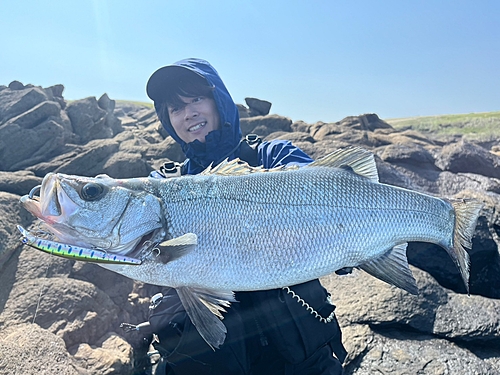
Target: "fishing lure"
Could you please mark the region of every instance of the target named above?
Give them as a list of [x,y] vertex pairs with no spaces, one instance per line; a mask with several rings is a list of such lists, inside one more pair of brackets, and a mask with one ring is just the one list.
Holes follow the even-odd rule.
[[20,239],[22,243],[47,253],[65,258],[89,262],[102,263],[109,263],[131,265],[139,265],[143,262],[139,259],[138,259],[116,254],[110,254],[105,251],[95,249],[91,249],[59,243],[38,237],[32,234],[21,226],[17,225],[18,230],[21,232],[22,236]]

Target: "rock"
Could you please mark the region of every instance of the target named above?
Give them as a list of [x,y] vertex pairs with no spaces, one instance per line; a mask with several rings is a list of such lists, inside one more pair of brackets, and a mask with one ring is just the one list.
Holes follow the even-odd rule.
[[266,137],[265,138],[266,141],[269,141],[277,139],[285,140],[289,141],[293,143],[300,142],[302,145],[304,142],[315,143],[315,141],[310,134],[302,132],[297,132],[291,133],[283,131],[277,131],[270,134]]
[[[25,246],[22,251],[8,261],[0,273],[0,305],[0,327],[10,327],[36,323],[35,327],[43,328],[44,334],[54,334],[62,341],[66,351],[72,355],[77,365],[87,370],[89,374],[132,374],[132,344],[139,346],[143,339],[131,334],[131,344],[127,342],[114,332],[122,321],[140,323],[145,320],[149,298],[140,298],[159,292],[157,287],[147,290],[147,286],[103,269],[96,265],[51,256],[31,248]],[[50,350],[50,342],[39,344],[39,351]],[[4,350],[0,339],[0,351]],[[126,298],[129,293],[135,297]]]
[[373,131],[377,129],[393,129],[388,123],[382,120],[375,114],[366,114],[358,116],[351,116],[347,117],[340,121],[339,126],[346,127],[358,130]]
[[337,316],[342,326],[353,324],[388,325],[405,325],[426,334],[432,333],[434,316],[438,307],[448,301],[448,292],[434,282],[422,271],[412,268],[413,273],[420,291],[419,296],[414,296],[402,290],[387,284],[362,271],[355,271],[352,275],[342,276],[332,275],[321,280],[323,284],[332,295],[333,302],[337,307]]
[[[74,101],[67,106],[66,111],[71,121],[75,133],[79,138],[79,143],[83,144],[95,139],[111,138],[120,131],[117,125],[119,121],[114,115],[114,109],[109,112],[99,107],[99,105],[95,97],[90,97],[85,99]],[[107,99],[102,99],[101,103],[105,103]],[[111,105],[108,100],[108,105]]]
[[113,130],[113,136],[123,131],[123,127],[121,125],[121,120],[116,117],[114,113],[115,105],[115,101],[110,99],[107,94],[103,94],[98,101],[98,106],[102,109],[106,111],[106,124]]
[[51,95],[48,95],[53,97],[56,102],[58,102],[62,109],[66,109],[66,101],[63,97],[62,94],[64,90],[64,86],[62,85],[56,85],[48,87],[44,91],[46,92],[50,92]]
[[105,93],[99,98],[97,102],[99,107],[107,112],[113,112],[115,108],[115,101],[110,99],[108,95]]
[[439,306],[436,311],[436,315],[434,320],[433,333],[438,336],[457,340],[475,342],[476,340],[483,341],[498,341],[500,345],[500,301],[497,299],[490,299],[475,295],[469,296],[461,294],[449,294],[447,302]]
[[0,171],[0,191],[6,192],[20,196],[28,194],[31,189],[35,186],[41,184],[42,178],[35,176],[33,172],[27,171],[5,172]]
[[140,153],[132,153],[119,151],[111,155],[102,166],[102,173],[103,173],[115,178],[121,178],[146,177],[153,170],[142,156]]
[[133,369],[133,350],[129,343],[115,333],[111,332],[105,335],[95,346],[91,346],[85,343],[79,344],[74,357],[80,366],[88,370],[93,374],[121,374],[132,373]]
[[388,184],[409,189],[414,190],[421,190],[420,186],[416,185],[414,181],[409,175],[408,171],[406,169],[395,166],[383,161],[375,154],[375,159],[379,176],[379,182]]
[[[375,279],[366,273],[361,271],[345,276],[330,276],[321,280],[323,285],[331,292],[333,301],[337,306],[337,315],[342,326],[353,324],[369,324],[373,326],[396,327],[403,324],[414,331],[426,334],[430,334],[445,338],[464,345],[477,345],[500,339],[498,333],[500,321],[500,301],[479,296],[475,296],[473,301],[466,295],[457,294],[442,287],[424,271],[411,267],[412,272],[417,282],[420,292],[418,296],[411,295],[406,292]],[[451,323],[452,319],[461,323]]]
[[90,283],[77,280],[70,280],[66,277],[45,278],[25,280],[21,279],[14,284],[11,292],[18,298],[8,299],[0,316],[1,323],[19,324],[33,321],[41,327],[55,333],[65,341],[67,348],[82,342],[93,344],[97,343],[104,333],[112,331],[119,326],[119,308],[111,301],[109,297]]
[[464,373],[488,375],[498,373],[498,369],[483,360],[470,351],[445,340],[426,335],[407,333],[403,334],[398,329],[386,330],[382,333],[370,333],[366,347],[362,355],[356,358],[356,363],[349,363],[346,367],[345,373],[356,375],[389,374],[433,374],[437,375],[446,374],[460,374]]
[[260,116],[265,116],[269,114],[272,103],[271,103],[267,101],[249,97],[248,96],[245,100],[245,101],[249,108],[249,117]]
[[[184,156],[180,147],[163,131],[153,108],[131,103],[116,102],[104,94],[98,99],[86,98],[67,105],[62,95],[64,88],[61,84],[45,88],[18,83],[0,87],[0,286],[0,373],[45,373],[112,374],[140,373],[137,360],[143,354],[144,344],[142,333],[122,335],[118,327],[121,322],[140,323],[147,319],[149,298],[163,288],[133,281],[95,265],[51,256],[21,244],[15,225],[29,227],[34,218],[19,206],[19,197],[30,192],[49,171],[91,176],[104,173],[116,178],[142,177],[168,160],[182,161]],[[267,140],[288,139],[316,159],[341,147],[358,145],[374,152],[381,182],[454,199],[475,198],[485,203],[474,235],[471,256],[471,297],[466,297],[464,285],[454,263],[443,249],[430,244],[410,243],[407,254],[420,291],[419,296],[412,296],[359,271],[347,276],[330,276],[322,279],[337,306],[336,313],[344,332],[344,342],[349,351],[346,374],[381,373],[458,373],[466,367],[469,373],[500,373],[499,311],[500,271],[499,247],[500,243],[500,178],[496,178],[499,150],[494,140],[482,144],[468,143],[456,137],[436,139],[413,130],[397,131],[374,114],[351,116],[334,123],[307,123],[276,115],[261,115],[269,112],[270,102],[258,101],[238,106],[243,134],[256,133]],[[4,337],[22,341],[30,338],[37,344],[26,353]],[[4,354],[9,356],[9,363],[3,362]]]
[[9,120],[8,123],[14,123],[22,128],[27,129],[31,129],[35,127],[52,116],[58,116],[61,109],[58,103],[50,101],[45,101],[35,106],[29,110]]
[[67,108],[67,112],[72,124],[75,134],[79,136],[79,143],[83,144],[94,139],[111,138],[113,134],[112,130],[108,127],[105,126],[105,120],[106,112],[98,107],[95,98],[88,98],[77,102],[70,103]]
[[[15,123],[11,123],[0,127],[0,170],[11,170],[21,169],[38,162],[49,159],[57,154],[60,150],[64,150],[64,145],[66,144],[67,136],[63,127],[53,120],[49,119],[32,129],[24,129]],[[23,147],[18,147],[21,145],[26,145]]]
[[262,137],[264,137],[276,131],[284,131],[289,132],[291,129],[292,120],[283,116],[275,115],[269,115],[267,116],[260,116],[252,117],[240,120],[240,124],[242,131],[243,135],[252,134],[256,134]]
[[[17,250],[21,247],[21,242],[18,240],[20,235],[16,227],[17,224],[27,227],[33,220],[32,215],[27,212],[19,203],[20,196],[5,192],[0,191],[0,274],[5,271],[4,266]],[[2,288],[6,288],[6,284],[1,284]]]
[[122,111],[128,115],[132,117],[135,112],[141,111],[145,109],[151,109],[154,107],[150,106],[147,106],[133,102],[128,102],[117,100],[119,101],[115,101],[115,111]]
[[337,307],[336,314],[343,331],[343,340],[349,352],[346,373],[365,374],[372,373],[379,368],[385,371],[410,374],[422,372],[427,362],[434,361],[436,368],[458,373],[463,360],[467,362],[472,372],[482,374],[495,373],[495,367],[486,363],[473,352],[478,347],[489,345],[498,348],[500,341],[498,333],[500,321],[500,301],[477,296],[472,299],[465,295],[456,294],[439,286],[426,272],[411,267],[421,293],[416,297],[375,279],[361,270],[346,276],[332,275],[322,279],[322,283],[332,295],[332,300]]
[[63,151],[66,144],[75,138],[70,121],[63,109],[66,105],[61,95],[64,86],[58,85],[45,89],[27,85],[18,90],[6,89],[0,92],[0,170],[17,170],[25,167],[54,157],[57,152]]
[[13,81],[8,85],[9,89],[14,90],[20,90],[24,89],[24,85],[20,82],[18,81]]
[[158,121],[158,119],[155,110],[150,108],[146,108],[138,111],[134,113],[132,117],[133,117],[140,123],[144,123],[144,122],[149,120]]
[[291,128],[293,132],[297,132],[310,133],[310,130],[312,126],[311,124],[308,124],[303,121],[292,122]]
[[61,84],[57,84],[47,88],[46,91],[49,90],[52,94],[54,97],[63,98],[63,96],[64,86]]
[[35,106],[49,99],[43,89],[39,88],[30,88],[28,89],[21,89],[15,90],[9,89],[0,91],[0,126],[8,120],[21,114],[29,110]]
[[407,143],[405,144],[390,144],[383,148],[383,152],[380,154],[380,158],[386,162],[400,164],[413,164],[417,165],[421,168],[424,167],[433,169],[437,169],[434,165],[434,159],[431,153],[421,146],[414,143]]
[[[142,283],[136,282],[111,271],[106,270],[95,264],[80,262],[74,262],[69,269],[65,268],[60,274],[65,275],[70,278],[84,281],[92,284],[109,296],[115,305],[123,309],[123,320],[131,319],[137,321],[142,321],[147,320],[147,313],[150,297],[161,290],[161,287],[153,286]],[[51,267],[51,273],[55,273]]]
[[487,177],[500,178],[500,156],[494,154],[487,151],[486,149],[463,140],[460,141],[460,142],[444,146],[441,153],[437,158],[436,165],[443,170],[455,173],[473,173],[482,175]]
[[434,181],[438,179],[440,169],[436,167],[434,158],[431,152],[421,145],[406,139],[404,143],[395,143],[380,147],[375,150],[376,154],[384,161],[392,165],[396,169],[407,175],[412,182],[411,189],[436,193],[436,187]]
[[112,139],[97,139],[90,142],[86,148],[76,155],[72,152],[68,155],[62,155],[66,161],[62,164],[55,164],[53,171],[57,173],[76,174],[81,174],[87,176],[95,176],[102,173],[102,169],[108,158],[118,151],[120,144]]
[[341,139],[347,142],[354,144],[372,147],[376,147],[389,144],[390,140],[376,133],[376,131],[393,131],[391,126],[378,118],[376,114],[367,114],[365,115],[348,117],[336,123],[328,123],[318,122],[312,125],[309,130],[312,136],[318,141],[325,140],[334,140]]
[[245,118],[246,118],[250,117],[250,113],[249,109],[245,106],[241,104],[237,104],[237,107],[240,119]]
[[339,125],[339,123],[325,123],[320,121],[316,123],[309,127],[309,131],[314,138],[319,141],[324,140],[325,136],[332,135],[342,134],[342,129]]
[[63,340],[55,334],[41,328],[35,324],[26,323],[19,325],[12,325],[2,328],[2,335],[0,335],[0,374],[47,375],[57,374],[66,375],[86,375],[97,374],[78,367],[77,362],[67,351]]

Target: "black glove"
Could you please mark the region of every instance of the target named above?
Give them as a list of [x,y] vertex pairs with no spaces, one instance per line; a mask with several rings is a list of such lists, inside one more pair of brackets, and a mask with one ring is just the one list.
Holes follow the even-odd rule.
[[159,340],[159,346],[169,352],[173,351],[177,345],[184,329],[185,321],[188,317],[186,312],[175,289],[171,288],[164,294],[160,293],[152,297],[150,308],[150,313],[148,321],[149,325],[148,330],[157,335]]

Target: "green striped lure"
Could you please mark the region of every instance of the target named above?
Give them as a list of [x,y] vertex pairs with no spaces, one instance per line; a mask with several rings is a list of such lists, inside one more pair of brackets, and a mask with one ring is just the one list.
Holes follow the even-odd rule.
[[89,262],[102,263],[109,263],[131,265],[139,265],[143,262],[141,260],[125,256],[114,254],[109,254],[105,251],[95,249],[91,249],[59,243],[38,237],[32,234],[21,226],[17,225],[18,230],[21,232],[22,236],[20,240],[22,243],[47,253],[65,258]]

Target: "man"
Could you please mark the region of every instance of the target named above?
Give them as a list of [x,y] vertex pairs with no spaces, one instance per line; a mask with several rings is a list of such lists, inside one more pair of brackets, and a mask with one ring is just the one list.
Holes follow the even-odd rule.
[[[214,351],[206,344],[193,326],[173,289],[154,303],[149,323],[158,338],[154,345],[162,355],[162,365],[156,369],[164,374],[302,374],[321,375],[342,373],[342,363],[346,354],[341,342],[341,333],[334,314],[335,307],[329,301],[329,295],[317,279],[303,284],[273,290],[236,293],[237,303],[233,303],[224,316],[224,322],[228,330],[225,343],[218,349]],[[187,59],[159,69],[150,78],[147,84],[147,95],[153,100],[157,114],[164,128],[182,148],[187,158],[181,167],[181,174],[196,174],[227,159],[239,158],[254,166],[261,165],[266,168],[289,164],[304,166],[313,160],[290,142],[278,140],[257,144],[256,148],[242,138],[237,108],[217,72],[208,62],[198,59]],[[165,170],[152,172],[152,177],[165,177]]]

